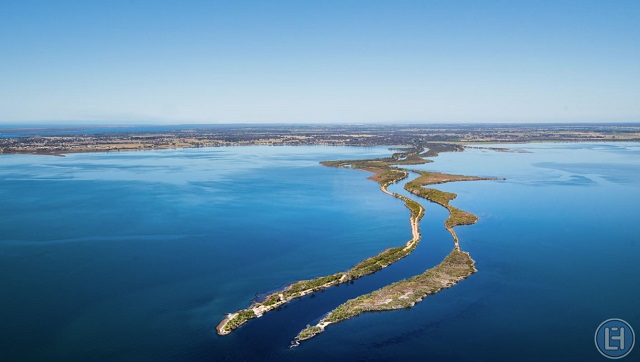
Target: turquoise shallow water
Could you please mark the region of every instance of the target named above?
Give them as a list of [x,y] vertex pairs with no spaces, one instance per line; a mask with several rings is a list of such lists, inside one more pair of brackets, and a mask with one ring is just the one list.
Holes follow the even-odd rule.
[[377,274],[292,303],[289,307],[252,322],[231,335],[219,338],[213,329],[224,313],[248,305],[253,297],[296,280],[342,271],[387,247],[400,245],[410,238],[409,214],[400,201],[381,193],[364,172],[319,166],[320,160],[375,157],[390,154],[386,148],[307,147],[247,147],[70,155],[64,158],[20,155],[0,156],[0,284],[4,293],[0,303],[0,359],[5,360],[80,359],[103,360],[416,360],[601,360],[592,342],[596,326],[605,319],[619,316],[640,329],[638,278],[640,247],[637,205],[640,200],[640,147],[636,144],[539,144],[514,146],[532,153],[502,153],[478,149],[440,155],[432,164],[415,167],[446,172],[504,177],[508,180],[441,184],[438,188],[460,194],[454,204],[481,217],[479,224],[457,229],[462,245],[477,262],[479,273],[407,310],[365,315],[328,328],[327,332],[293,350],[286,348],[296,332],[347,299],[419,272],[438,263],[452,248],[451,239],[442,226],[447,212],[431,203],[421,224],[424,239],[412,255]]

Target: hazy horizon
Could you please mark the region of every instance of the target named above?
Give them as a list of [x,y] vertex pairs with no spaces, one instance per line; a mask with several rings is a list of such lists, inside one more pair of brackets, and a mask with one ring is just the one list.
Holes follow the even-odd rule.
[[530,126],[614,126],[638,126],[640,122],[550,122],[436,122],[313,122],[246,122],[224,123],[156,122],[150,121],[146,122],[112,121],[83,121],[38,121],[16,122],[0,122],[0,129],[34,128],[38,129],[51,128],[72,128],[76,127],[87,128],[96,128],[105,127],[109,128],[162,127],[214,127],[276,127],[299,126],[356,127],[360,126],[367,127],[414,127],[446,127],[501,126],[525,127]]

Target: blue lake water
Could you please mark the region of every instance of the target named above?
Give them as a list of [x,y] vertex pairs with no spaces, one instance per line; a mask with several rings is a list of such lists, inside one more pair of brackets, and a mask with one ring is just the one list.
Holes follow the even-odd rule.
[[[473,175],[504,177],[508,180],[438,184],[439,189],[459,193],[453,204],[480,216],[478,224],[457,228],[462,247],[476,260],[479,272],[452,288],[426,299],[412,309],[364,315],[328,328],[326,332],[294,349],[287,348],[297,332],[345,300],[419,273],[439,262],[453,248],[451,237],[444,229],[445,209],[423,202],[428,211],[421,223],[423,239],[412,255],[376,274],[293,302],[287,307],[254,320],[228,336],[218,337],[213,329],[225,313],[247,306],[257,294],[271,291],[293,281],[342,271],[386,248],[403,244],[410,238],[409,213],[402,202],[380,192],[365,172],[322,167],[320,160],[368,158],[391,154],[385,147],[243,147],[68,155],[64,157],[21,155],[0,155],[0,283],[3,292],[0,301],[0,360],[192,360],[196,361],[435,360],[492,361],[500,359],[524,361],[556,360],[601,361],[592,339],[599,322],[616,316],[640,328],[640,262],[640,225],[637,221],[640,196],[640,144],[552,144],[512,145],[529,153],[507,153],[478,149],[440,155],[435,162],[415,168]],[[402,192],[402,184],[390,186],[391,191]],[[636,350],[627,359],[638,357]]]

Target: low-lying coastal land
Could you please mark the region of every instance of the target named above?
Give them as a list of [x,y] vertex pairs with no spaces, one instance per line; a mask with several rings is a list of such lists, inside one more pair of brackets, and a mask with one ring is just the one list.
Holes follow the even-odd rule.
[[399,281],[372,292],[347,301],[333,310],[315,325],[307,327],[296,336],[292,346],[296,346],[302,341],[307,340],[323,332],[328,325],[340,322],[357,316],[366,312],[376,312],[408,308],[413,306],[429,295],[435,294],[441,290],[452,286],[476,272],[475,263],[468,253],[455,248],[441,263],[421,274],[405,280]]
[[493,178],[445,174],[437,172],[430,172],[414,170],[413,171],[421,175],[405,185],[405,189],[411,193],[447,208],[449,212],[449,216],[445,222],[445,227],[453,237],[456,249],[459,249],[459,243],[457,235],[454,230],[454,226],[469,225],[476,223],[478,219],[475,215],[452,206],[450,202],[458,196],[454,193],[446,192],[432,188],[426,188],[423,186],[440,184],[450,182],[469,181],[492,180],[503,180],[498,178]]
[[460,181],[500,180],[493,178],[445,174],[443,173],[412,170],[420,175],[415,179],[406,183],[404,188],[411,193],[447,208],[449,212],[449,216],[445,222],[445,227],[453,237],[454,249],[441,263],[419,275],[392,284],[365,295],[349,300],[330,312],[314,326],[309,326],[301,331],[293,341],[292,346],[298,346],[300,342],[311,338],[323,332],[328,325],[355,317],[365,312],[385,311],[412,307],[426,297],[452,286],[478,270],[474,267],[475,262],[468,253],[460,250],[459,241],[454,230],[454,226],[474,224],[478,220],[477,216],[450,205],[450,201],[457,197],[456,193],[445,192],[424,186]]
[[[296,282],[279,291],[269,294],[261,301],[255,301],[247,308],[229,314],[215,327],[219,335],[226,335],[253,318],[260,317],[265,313],[278,308],[294,299],[371,274],[405,257],[414,250],[420,239],[419,222],[424,214],[424,207],[417,202],[396,193],[389,193],[387,186],[406,178],[409,173],[400,166],[424,164],[431,161],[425,158],[437,156],[441,152],[458,152],[464,149],[459,145],[433,143],[398,149],[391,157],[365,160],[321,161],[324,166],[358,169],[373,173],[370,179],[380,184],[380,189],[385,193],[402,200],[411,211],[410,221],[412,232],[412,239],[403,246],[387,249],[375,256],[364,260],[348,271],[314,279]],[[446,227],[453,236],[455,248],[451,255],[438,269],[423,277],[416,279],[424,282],[424,288],[413,292],[414,283],[393,283],[393,288],[385,289],[384,295],[389,295],[389,291],[403,292],[390,299],[399,298],[413,304],[424,296],[423,289],[435,292],[439,290],[433,282],[432,274],[450,270],[448,263],[460,260],[459,255],[464,254],[470,261],[469,265],[473,266],[473,261],[469,255],[460,251],[456,234],[453,230],[454,226],[474,223],[478,219],[473,215],[448,204],[456,195],[422,187],[426,185],[458,181],[488,180],[493,178],[486,178],[417,171],[421,176],[405,185],[407,190],[419,196],[440,204],[449,210],[450,216],[446,223]],[[298,340],[308,339],[331,323],[358,315],[355,311],[376,310],[374,306],[364,307],[361,299],[357,307],[351,308],[352,303],[341,308],[352,311],[348,313],[338,312],[341,318],[328,317],[318,325],[304,331]],[[443,285],[452,285],[454,279],[439,273],[439,280],[448,280]],[[458,277],[458,272],[450,275]],[[409,294],[415,295],[410,299]],[[375,298],[367,300],[379,300]]]
[[549,141],[562,142],[611,141],[640,141],[640,124],[623,123],[619,124],[528,124],[436,125],[265,125],[206,125],[115,127],[67,127],[32,128],[0,126],[0,154],[34,154],[57,155],[82,152],[113,152],[139,150],[254,145],[344,145],[355,146],[412,145],[430,142],[481,143],[515,143]]

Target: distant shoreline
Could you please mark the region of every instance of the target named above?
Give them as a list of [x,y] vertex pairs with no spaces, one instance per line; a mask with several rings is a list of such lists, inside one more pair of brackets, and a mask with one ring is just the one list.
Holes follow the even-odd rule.
[[481,144],[527,143],[538,142],[640,142],[640,124],[611,125],[601,124],[575,125],[494,125],[431,125],[397,126],[367,125],[360,126],[330,125],[306,125],[264,126],[248,125],[192,128],[148,131],[140,130],[92,133],[90,129],[67,128],[64,134],[33,130],[16,137],[0,137],[0,154],[12,154],[61,155],[73,153],[108,152],[234,146],[268,145],[277,146],[323,145],[328,146],[368,146],[413,145],[428,143]]

